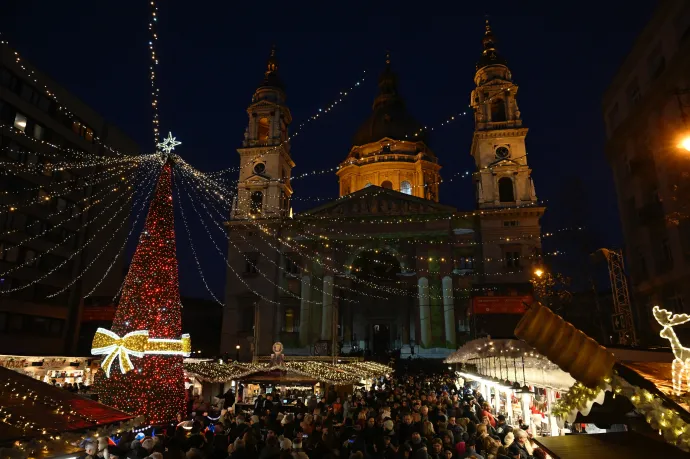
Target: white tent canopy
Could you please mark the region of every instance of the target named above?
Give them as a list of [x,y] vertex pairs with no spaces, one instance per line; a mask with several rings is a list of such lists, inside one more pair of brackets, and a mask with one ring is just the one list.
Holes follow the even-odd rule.
[[[524,342],[517,340],[482,338],[468,342],[448,357],[445,362],[476,366],[478,375],[488,378],[495,377],[501,379],[528,385],[554,389],[561,392],[567,391],[576,381],[568,374]],[[523,360],[524,362],[524,376],[523,373]]]

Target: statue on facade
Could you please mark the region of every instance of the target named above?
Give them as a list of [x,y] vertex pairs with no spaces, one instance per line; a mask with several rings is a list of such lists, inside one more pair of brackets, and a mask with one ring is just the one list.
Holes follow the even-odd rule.
[[273,344],[272,349],[273,353],[271,355],[271,366],[282,366],[284,363],[283,346],[281,342],[277,342]]

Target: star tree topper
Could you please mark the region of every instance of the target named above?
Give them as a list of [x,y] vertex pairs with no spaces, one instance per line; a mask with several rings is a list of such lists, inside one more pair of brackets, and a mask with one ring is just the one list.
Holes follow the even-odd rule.
[[171,132],[169,132],[168,137],[161,143],[157,144],[157,147],[161,149],[167,156],[173,151],[176,146],[181,145],[181,142],[177,141],[175,137],[173,137]]

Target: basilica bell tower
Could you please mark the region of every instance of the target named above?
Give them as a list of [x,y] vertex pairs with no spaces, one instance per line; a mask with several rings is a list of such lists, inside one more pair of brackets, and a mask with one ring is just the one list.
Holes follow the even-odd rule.
[[497,50],[497,42],[487,19],[482,43],[483,50],[477,64],[470,104],[474,111],[475,127],[471,149],[471,153],[475,160],[476,170],[473,174],[479,218],[481,241],[481,256],[477,271],[478,282],[491,284],[495,294],[508,296],[531,294],[531,287],[529,283],[534,271],[541,263],[540,219],[546,209],[538,203],[528,161],[525,141],[528,129],[524,127],[517,101],[518,88],[506,61]]
[[286,97],[283,84],[278,74],[278,64],[275,46],[268,60],[264,79],[253,95],[252,101],[247,110],[249,122],[245,132],[242,147],[237,150],[240,155],[240,165],[237,200],[233,205],[232,219],[248,219],[285,217],[289,215],[292,190],[290,182],[291,170],[295,165],[290,155],[290,146],[288,138],[288,127],[292,121],[290,110],[285,103]]
[[528,130],[523,124],[517,102],[518,86],[513,82],[513,78],[505,60],[498,52],[496,46],[497,41],[487,19],[483,41],[483,52],[477,64],[474,79],[476,87],[472,92],[470,104],[474,111],[475,125],[471,153],[475,160],[477,170],[474,175],[478,208],[514,207],[535,204],[537,199],[528,164],[525,140]]

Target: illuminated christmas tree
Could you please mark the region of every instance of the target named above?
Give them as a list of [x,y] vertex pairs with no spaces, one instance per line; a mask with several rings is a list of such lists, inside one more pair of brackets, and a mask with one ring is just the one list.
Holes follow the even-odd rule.
[[103,355],[101,366],[103,370],[97,377],[96,386],[101,402],[127,412],[146,416],[150,423],[156,424],[175,419],[177,413],[185,411],[185,393],[183,369],[183,356],[189,355],[191,345],[188,335],[181,335],[181,305],[178,281],[178,264],[176,256],[172,186],[172,161],[168,160],[163,166],[149,212],[126,278],[111,330],[99,329],[94,339],[92,353],[96,355]]

